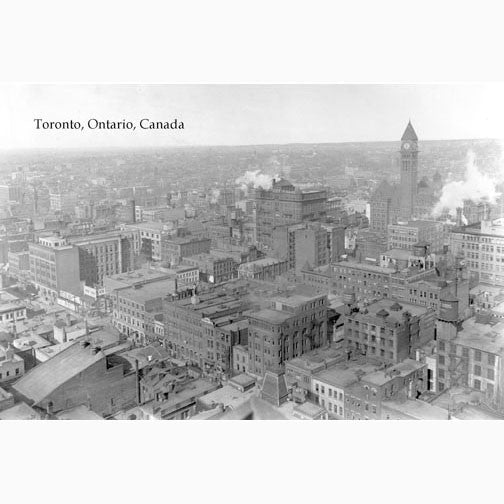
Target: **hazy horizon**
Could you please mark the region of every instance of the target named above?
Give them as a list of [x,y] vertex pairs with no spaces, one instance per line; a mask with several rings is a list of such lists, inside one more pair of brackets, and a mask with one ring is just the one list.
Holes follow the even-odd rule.
[[[267,145],[332,144],[398,142],[410,118],[421,141],[480,140],[499,140],[504,138],[504,83],[484,84],[386,85],[343,84],[187,85],[153,84],[14,84],[0,85],[0,147],[2,151],[49,149],[54,150],[101,150],[186,147],[245,147]],[[45,130],[35,130],[34,118],[40,118],[46,121],[79,121],[84,124],[89,119],[138,121],[144,117],[156,121],[171,121],[175,118],[184,122],[184,130]]]

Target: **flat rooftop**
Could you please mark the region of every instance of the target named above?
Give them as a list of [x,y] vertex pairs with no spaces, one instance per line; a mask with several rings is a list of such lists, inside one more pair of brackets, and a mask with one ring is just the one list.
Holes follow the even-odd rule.
[[504,225],[500,223],[483,222],[460,227],[452,231],[455,233],[462,234],[466,234],[486,236],[491,236],[500,237],[504,236]]
[[342,351],[331,348],[320,348],[312,351],[290,360],[286,364],[308,371],[313,371],[318,369],[322,366],[334,363],[343,357],[345,355]]
[[256,394],[255,388],[252,388],[247,391],[242,392],[230,385],[224,385],[223,387],[202,396],[198,400],[206,407],[211,408],[220,403],[224,405],[225,408],[235,409],[246,402],[251,397]]
[[392,409],[409,416],[413,419],[424,420],[446,420],[448,416],[447,410],[438,406],[416,399],[409,399],[403,402],[393,401],[386,401],[382,402],[382,407],[384,407]]
[[270,309],[263,309],[256,312],[251,313],[250,315],[252,318],[262,320],[270,323],[279,324],[284,322],[293,316],[293,314],[281,311]]
[[350,362],[339,364],[326,370],[321,371],[315,374],[312,378],[340,388],[346,387],[358,381],[358,377],[374,372],[378,366],[368,362]]
[[282,260],[269,257],[264,258],[253,261],[250,261],[242,264],[240,268],[252,269],[255,267],[263,267],[272,265],[277,264],[283,262]]
[[[171,275],[173,270],[158,268],[160,269],[142,268],[131,272],[121,273],[105,277],[121,282],[134,284],[143,280],[160,278],[160,279],[168,277]],[[188,266],[186,269],[190,269]]]
[[426,366],[426,364],[410,359],[405,359],[405,360],[393,366],[381,370],[377,370],[362,377],[362,381],[379,386],[386,383],[395,377],[399,376],[404,377]]
[[387,274],[391,274],[392,270],[389,268],[382,267],[367,263],[362,263],[355,261],[351,261],[345,260],[334,263],[334,267],[343,267],[352,268],[360,270],[378,273]]
[[26,350],[32,348],[38,348],[47,347],[51,345],[51,343],[42,337],[36,334],[29,334],[31,335],[22,336],[18,338],[13,341],[13,346],[20,350]]
[[175,281],[172,279],[161,280],[160,281],[146,284],[136,287],[131,287],[118,291],[119,297],[131,300],[139,303],[158,298],[162,298],[169,294],[175,293]]
[[307,296],[297,293],[287,297],[275,297],[271,300],[276,303],[277,302],[281,303],[290,307],[297,307],[301,306],[305,304],[326,296],[321,294],[312,296]]
[[407,260],[413,255],[412,251],[403,249],[392,248],[384,252],[382,255],[392,258],[392,259]]
[[493,325],[489,324],[476,322],[475,318],[473,317],[463,322],[462,326],[462,330],[458,332],[457,336],[454,340],[454,343],[491,353],[500,354],[504,354],[504,320]]
[[[413,316],[420,316],[428,312],[428,308],[392,299],[381,299],[366,306],[354,315],[358,318],[360,317],[367,318],[376,319],[376,323],[382,322],[385,323],[402,323],[404,313],[408,312]],[[367,314],[362,311],[367,309]]]
[[441,226],[443,224],[439,221],[423,220],[410,220],[410,221],[403,223],[391,224],[387,227],[402,228],[415,228],[419,229],[431,227]]
[[41,419],[40,414],[35,411],[35,410],[25,403],[21,402],[7,409],[0,412],[0,420],[37,420]]
[[307,417],[314,418],[322,414],[326,410],[320,406],[307,401],[303,403],[294,406],[293,410],[293,414],[299,413],[300,414]]

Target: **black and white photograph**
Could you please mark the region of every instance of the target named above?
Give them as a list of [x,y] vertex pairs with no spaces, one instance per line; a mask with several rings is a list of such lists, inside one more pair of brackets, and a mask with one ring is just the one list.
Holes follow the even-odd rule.
[[504,419],[504,144],[501,138],[503,85],[100,85],[14,84],[0,87],[7,115],[2,118],[0,203],[2,241],[0,382],[2,397],[0,419],[133,420],[480,420]]

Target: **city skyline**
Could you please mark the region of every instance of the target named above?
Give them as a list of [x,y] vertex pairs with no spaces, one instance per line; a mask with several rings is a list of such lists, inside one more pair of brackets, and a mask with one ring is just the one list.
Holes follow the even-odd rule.
[[[395,85],[313,85],[309,84],[223,85],[41,84],[9,84],[0,86],[0,150],[37,149],[81,149],[220,146],[378,142],[396,141],[404,124],[411,120],[424,141],[467,139],[504,139],[504,96],[502,84],[476,84]],[[85,125],[89,119],[138,122],[143,118],[171,122],[176,118],[184,123],[184,129],[166,130],[88,130],[36,130],[34,121],[37,117],[45,121],[79,121]]]

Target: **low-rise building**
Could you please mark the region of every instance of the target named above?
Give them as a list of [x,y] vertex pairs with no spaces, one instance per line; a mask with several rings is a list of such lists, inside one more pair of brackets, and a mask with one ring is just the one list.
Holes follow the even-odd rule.
[[2,388],[0,386],[0,412],[1,412],[14,406],[14,397],[12,393],[8,392]]
[[210,252],[211,244],[211,239],[207,238],[198,238],[190,235],[186,237],[171,237],[166,235],[162,237],[161,246],[161,259],[168,262],[173,265],[179,265],[183,258]]
[[345,346],[347,351],[355,355],[364,355],[388,364],[398,363],[409,357],[415,358],[416,350],[422,347],[434,338],[435,318],[434,310],[407,303],[401,303],[388,299],[382,299],[359,309],[349,301],[345,317]]
[[294,296],[271,298],[270,307],[253,312],[248,315],[249,321],[249,372],[258,376],[263,376],[267,370],[278,371],[283,370],[285,362],[317,348],[323,347],[327,342],[327,295],[305,296],[296,293]]
[[23,320],[27,319],[27,312],[25,304],[10,303],[0,305],[0,324],[4,324],[13,323]]
[[265,258],[243,263],[238,268],[238,278],[246,278],[258,280],[266,280],[270,281],[287,272],[289,268],[287,260],[281,260],[273,258]]
[[45,411],[50,415],[81,405],[85,405],[98,414],[104,416],[110,415],[130,404],[136,404],[137,376],[127,360],[115,353],[114,348],[104,349],[87,341],[75,341],[74,343],[49,359],[33,368],[14,384],[14,389],[29,405]]
[[346,359],[346,353],[334,349],[330,347],[316,349],[301,356],[285,362],[285,375],[288,383],[294,387],[296,397],[310,399],[314,398],[312,391],[312,382],[314,375],[332,367]]
[[443,300],[443,309],[436,323],[437,332],[438,390],[441,392],[449,388],[458,386],[468,388],[477,394],[480,402],[500,412],[504,412],[504,374],[501,369],[504,356],[504,321],[491,316],[478,315],[462,322],[457,318],[457,299],[453,297]]
[[9,343],[5,347],[0,344],[0,382],[9,382],[21,377],[24,373],[25,369],[25,364],[23,358],[16,354],[13,348]]
[[242,314],[248,307],[244,300],[236,295],[229,295],[219,292],[214,292],[208,294],[194,295],[190,298],[164,303],[165,336],[168,347],[174,357],[191,363],[206,371],[228,374],[232,373],[232,348],[236,345],[246,345],[248,337],[248,325]]
[[144,341],[146,336],[146,314],[154,315],[163,313],[163,299],[176,293],[176,281],[172,279],[168,279],[151,283],[143,284],[132,287],[116,290],[111,294],[113,314],[112,312],[112,323],[119,331],[140,341]]
[[211,253],[206,254],[201,254],[184,258],[184,264],[194,266],[198,268],[200,273],[200,281],[216,284],[225,282],[237,277],[237,271],[238,265],[232,257],[224,257],[216,256]]
[[413,250],[414,243],[423,242],[427,242],[430,246],[430,251],[435,252],[442,251],[445,241],[445,233],[443,223],[438,221],[418,220],[414,220],[406,223],[388,224],[387,245],[388,249],[400,249]]

